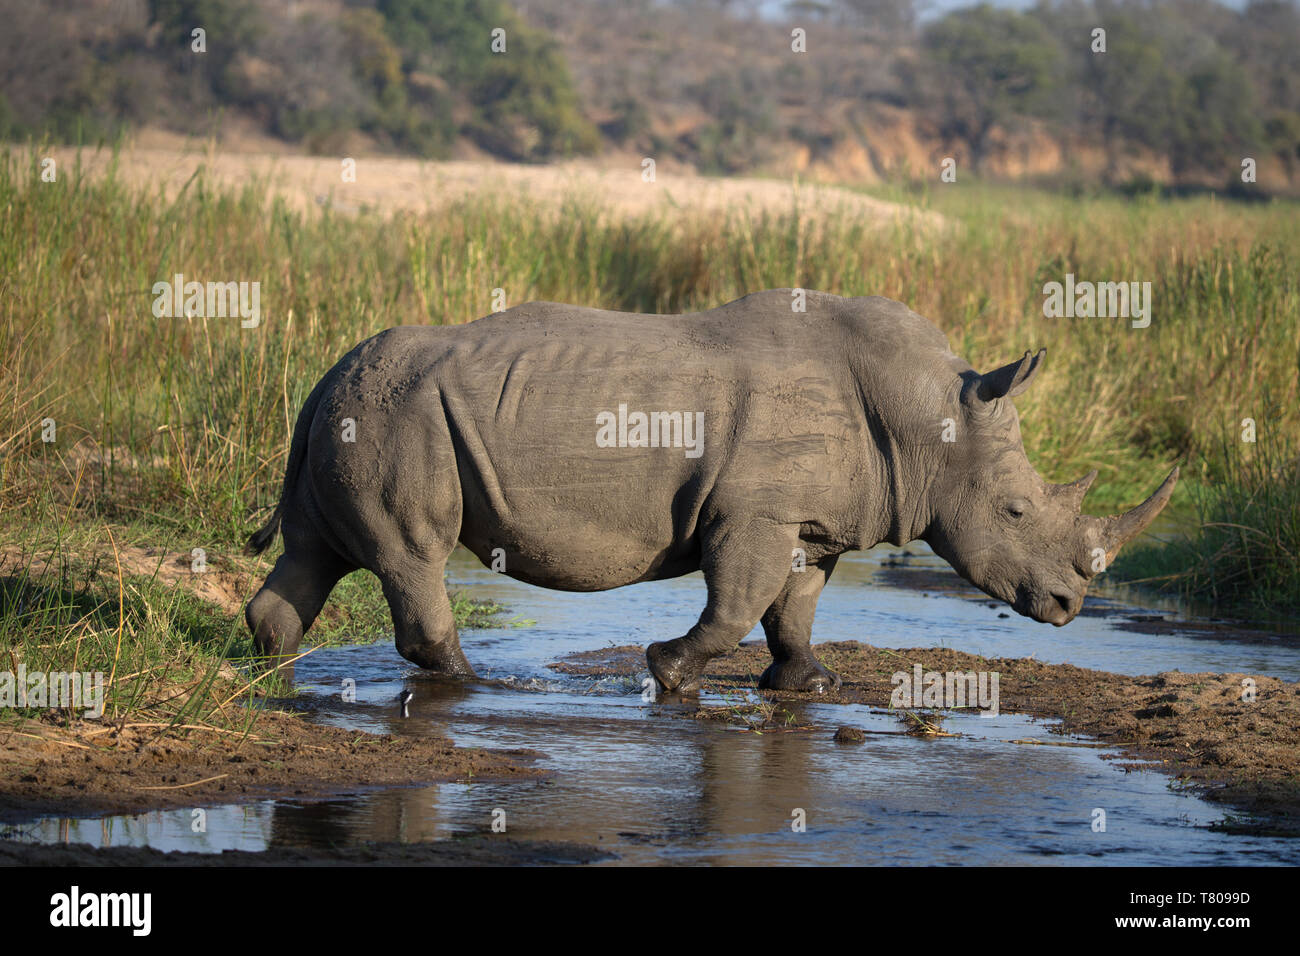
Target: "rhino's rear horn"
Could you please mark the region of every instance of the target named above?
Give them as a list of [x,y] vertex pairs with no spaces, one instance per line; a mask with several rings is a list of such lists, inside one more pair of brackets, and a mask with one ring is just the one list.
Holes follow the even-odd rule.
[[1071,483],[1055,485],[1056,492],[1063,496],[1073,510],[1079,511],[1085,496],[1090,487],[1098,475],[1098,471],[1094,469],[1084,476]]
[[1106,561],[1108,566],[1121,547],[1145,530],[1169,501],[1179,476],[1179,468],[1175,467],[1159,488],[1145,501],[1135,508],[1121,515],[1109,517],[1103,520],[1103,539],[1106,550]]

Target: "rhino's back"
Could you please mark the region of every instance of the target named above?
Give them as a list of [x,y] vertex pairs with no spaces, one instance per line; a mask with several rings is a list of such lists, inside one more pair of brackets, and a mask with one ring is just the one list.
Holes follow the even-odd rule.
[[863,392],[895,393],[954,359],[940,330],[899,303],[879,297],[849,299],[822,293],[807,292],[806,311],[793,311],[791,290],[768,290],[701,313],[652,316],[535,301],[461,326],[410,326],[391,329],[360,345],[338,365],[334,404],[381,411],[438,400],[461,428],[476,430],[486,450],[550,449],[557,455],[582,457],[593,451],[596,417],[603,412],[705,412],[706,446],[715,461],[743,441],[788,452],[792,441],[844,438],[861,423]]
[[[809,293],[806,312],[792,311],[789,290],[770,290],[700,313],[653,315],[602,310],[542,302],[530,303],[459,327],[424,330],[417,367],[428,370],[455,405],[487,430],[513,442],[536,440],[562,445],[571,438],[590,445],[595,415],[625,403],[629,410],[704,411],[714,451],[732,434],[751,439],[777,438],[816,429],[820,435],[836,429],[825,421],[850,417],[858,394],[858,359],[899,355],[916,339],[947,345],[936,329],[897,303]],[[758,414],[757,405],[773,405],[771,415]]]
[[894,353],[913,349],[948,349],[945,337],[932,323],[895,301],[880,297],[846,298],[819,292],[805,292],[802,311],[794,309],[793,289],[757,292],[704,312],[660,315],[606,310],[547,302],[530,302],[461,326],[439,327],[430,338],[453,359],[472,360],[490,353],[498,355],[532,353],[559,367],[585,359],[590,366],[604,359],[642,361],[685,361],[696,351],[704,361],[764,362],[774,358],[788,363],[811,359],[846,364],[851,350]]

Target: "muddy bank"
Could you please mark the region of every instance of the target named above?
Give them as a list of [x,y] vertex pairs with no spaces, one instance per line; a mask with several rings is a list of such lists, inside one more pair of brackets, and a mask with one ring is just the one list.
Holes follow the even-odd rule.
[[286,712],[261,712],[247,731],[206,726],[172,732],[151,723],[126,721],[122,727],[82,721],[34,721],[0,727],[0,817],[9,822],[47,814],[92,815],[232,803],[272,797],[318,797],[362,789],[438,782],[537,776],[529,751],[490,751],[456,747],[444,737],[375,735],[315,724]]
[[[919,664],[927,671],[982,671],[999,673],[1000,710],[1059,720],[1061,734],[1085,734],[1112,745],[1133,761],[1152,761],[1156,768],[1200,789],[1205,796],[1235,810],[1266,815],[1267,822],[1242,824],[1300,835],[1300,684],[1257,675],[1168,672],[1135,677],[1027,659],[987,658],[944,648],[892,650],[848,641],[814,645],[821,663],[842,675],[845,684],[837,694],[815,697],[820,702],[888,707],[894,686],[890,676]],[[706,674],[703,689],[719,693],[754,687],[771,659],[763,643],[749,642],[713,662]],[[576,654],[550,666],[563,673],[593,677],[628,676],[645,671],[644,649],[634,645]],[[1256,700],[1243,701],[1243,680],[1255,681]],[[807,698],[812,695],[781,693],[768,695],[777,700]]]
[[424,843],[381,843],[323,849],[275,847],[257,852],[230,850],[219,853],[165,852],[148,847],[97,848],[85,844],[51,845],[0,842],[0,866],[324,866],[511,866],[585,864],[613,858],[617,855],[576,843],[518,840],[502,836],[483,836]]

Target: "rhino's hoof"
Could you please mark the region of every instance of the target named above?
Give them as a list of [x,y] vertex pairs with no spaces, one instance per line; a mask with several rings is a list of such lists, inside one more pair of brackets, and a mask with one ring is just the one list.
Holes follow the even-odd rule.
[[450,677],[473,679],[477,676],[473,668],[458,645],[452,646],[444,642],[406,646],[399,646],[398,651],[406,659],[424,670]]
[[824,667],[812,657],[775,661],[764,671],[759,680],[759,689],[805,692],[821,694],[833,693],[839,690],[842,684],[840,676]]
[[676,641],[651,643],[647,648],[646,657],[648,666],[661,691],[668,693],[684,694],[697,692],[700,684],[701,669],[695,664],[675,646]]

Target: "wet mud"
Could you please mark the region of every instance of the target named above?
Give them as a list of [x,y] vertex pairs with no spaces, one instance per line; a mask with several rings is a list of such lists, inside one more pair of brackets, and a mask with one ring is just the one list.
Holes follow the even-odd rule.
[[[887,709],[896,685],[890,678],[920,665],[925,672],[978,672],[999,673],[1000,710],[1059,720],[1056,730],[1062,735],[1087,735],[1117,748],[1123,755],[1200,787],[1206,797],[1245,812],[1268,814],[1268,826],[1300,834],[1300,684],[1262,675],[1167,672],[1148,676],[1131,676],[1025,659],[988,658],[946,648],[885,649],[858,642],[834,642],[814,645],[816,657],[845,680],[839,692],[821,695],[763,692],[770,701],[814,699],[821,703],[860,704]],[[765,644],[750,641],[710,664],[701,691],[724,696],[753,686],[771,659]],[[592,678],[630,677],[646,671],[643,649],[633,645],[572,654],[551,665],[558,672]]]
[[533,778],[542,772],[530,765],[533,754],[524,750],[505,751],[455,747],[446,737],[371,734],[320,725],[293,713],[271,711],[258,714],[247,734],[208,727],[164,734],[161,727],[125,724],[121,729],[82,721],[29,721],[23,726],[0,729],[0,814],[7,822],[33,817],[57,808],[60,813],[78,815],[134,813],[152,809],[250,801],[275,796],[310,798],[371,788],[410,785],[448,780]]

